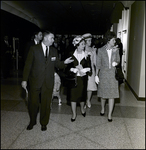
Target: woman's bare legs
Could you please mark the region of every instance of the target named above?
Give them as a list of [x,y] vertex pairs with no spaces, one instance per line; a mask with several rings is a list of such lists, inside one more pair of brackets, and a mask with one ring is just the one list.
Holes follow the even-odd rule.
[[111,115],[112,115],[114,104],[114,99],[108,99],[109,111],[108,115],[108,119],[112,119]]
[[101,98],[101,113],[104,114],[105,112],[105,107],[106,99]]
[[71,102],[72,115],[72,119],[75,119],[76,117],[76,102]]
[[86,104],[88,108],[91,108],[91,101],[92,91],[87,91],[87,99]]
[[84,114],[85,112],[85,107],[84,109],[85,102],[80,102],[81,113]]

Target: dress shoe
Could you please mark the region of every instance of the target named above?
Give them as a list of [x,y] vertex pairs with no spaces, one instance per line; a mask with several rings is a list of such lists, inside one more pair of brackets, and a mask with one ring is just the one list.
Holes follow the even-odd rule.
[[27,130],[29,130],[33,129],[33,126],[37,124],[35,123],[36,124],[31,125],[33,124],[30,124],[27,126]]
[[46,125],[42,125],[41,128],[42,131],[48,130],[47,129]]
[[104,116],[105,113],[100,113],[101,116]]
[[86,103],[86,106],[89,108],[91,108],[91,103]]
[[71,118],[71,122],[74,122],[76,120],[77,114],[76,116],[73,120],[73,118]]
[[71,122],[74,122],[76,119],[77,118],[73,119],[71,117]]
[[108,119],[109,122],[112,122],[112,119]]
[[84,116],[85,117],[86,116],[86,112],[81,114]]

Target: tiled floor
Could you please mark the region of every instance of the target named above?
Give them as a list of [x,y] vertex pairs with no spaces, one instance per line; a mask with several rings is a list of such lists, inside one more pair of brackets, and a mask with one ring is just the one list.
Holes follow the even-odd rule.
[[80,107],[77,107],[77,117],[75,122],[71,122],[71,108],[66,103],[65,88],[62,88],[61,96],[62,98],[62,105],[59,107],[57,99],[54,98],[51,112],[50,121],[48,125],[46,131],[41,131],[41,126],[39,123],[39,113],[37,123],[32,130],[28,131],[26,128],[29,122],[29,118],[25,101],[25,94],[20,84],[22,79],[20,74],[16,72],[13,77],[6,79],[1,79],[1,149],[145,149],[145,101],[138,101],[125,83],[120,86],[120,99],[116,100],[115,106],[113,114],[113,122],[108,122],[107,117],[108,103],[106,106],[106,113],[104,117],[100,116],[100,100],[97,99],[96,93],[95,92],[92,98],[92,105],[91,109],[86,109],[87,117],[83,117],[80,112]]

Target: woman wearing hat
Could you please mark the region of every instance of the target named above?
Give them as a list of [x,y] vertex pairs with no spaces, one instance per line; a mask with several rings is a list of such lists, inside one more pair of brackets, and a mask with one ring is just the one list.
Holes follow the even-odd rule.
[[115,47],[115,38],[116,36],[114,32],[108,31],[110,32],[107,32],[104,38],[106,43],[104,46],[98,49],[97,62],[96,66],[96,70],[97,76],[95,76],[95,80],[98,85],[98,91],[97,96],[100,97],[101,97],[101,110],[100,114],[102,117],[105,113],[105,107],[106,99],[108,99],[108,104],[109,108],[108,113],[108,121],[111,122],[112,122],[112,113],[114,105],[114,99],[119,97],[118,81],[115,78],[115,66],[117,66],[119,64],[120,60],[119,51],[117,47]]
[[90,53],[91,55],[91,61],[92,71],[92,75],[90,76],[88,76],[87,92],[87,99],[85,107],[88,106],[86,107],[91,108],[91,101],[92,91],[97,91],[97,86],[95,82],[95,74],[96,70],[95,72],[96,66],[96,48],[92,47],[91,46],[92,35],[89,33],[85,33],[87,34],[81,35],[84,37],[86,45],[85,48],[85,53]]
[[75,51],[70,54],[70,55],[74,61],[67,66],[66,70],[68,70],[68,73],[73,75],[76,76],[76,85],[72,88],[71,89],[71,97],[70,102],[71,100],[72,117],[71,120],[72,122],[75,121],[77,115],[76,111],[76,107],[77,103],[80,103],[81,114],[85,117],[86,115],[85,109],[84,107],[86,100],[87,87],[88,75],[91,75],[92,73],[90,57],[91,56],[84,52],[85,44],[84,38],[81,36],[76,36],[73,40],[73,44],[75,47],[76,48]]

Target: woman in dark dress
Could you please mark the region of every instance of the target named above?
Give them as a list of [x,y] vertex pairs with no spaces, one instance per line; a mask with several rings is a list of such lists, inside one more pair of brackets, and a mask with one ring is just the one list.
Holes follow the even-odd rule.
[[68,74],[72,74],[75,77],[76,81],[76,87],[75,85],[72,89],[71,87],[71,102],[72,116],[71,120],[72,122],[75,121],[77,115],[76,112],[76,107],[77,103],[80,103],[81,113],[85,118],[86,114],[84,107],[86,100],[87,94],[87,89],[88,75],[92,76],[91,62],[90,58],[90,54],[84,52],[85,44],[84,38],[82,36],[78,36],[73,39],[73,44],[76,48],[75,51],[70,54],[70,55],[74,61],[67,66],[66,70],[68,70]]

